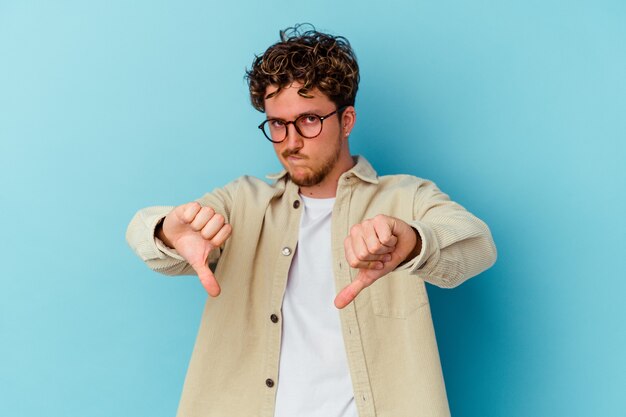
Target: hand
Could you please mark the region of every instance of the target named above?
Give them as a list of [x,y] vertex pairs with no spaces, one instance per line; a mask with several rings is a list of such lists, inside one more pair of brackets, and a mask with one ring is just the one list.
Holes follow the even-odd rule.
[[229,237],[232,231],[232,227],[225,223],[224,217],[209,207],[202,207],[198,202],[192,202],[177,207],[165,217],[161,230],[157,230],[157,236],[167,245],[175,249],[195,270],[202,285],[211,296],[218,296],[220,292],[220,287],[215,277],[207,264],[208,255],[214,249],[222,245]]
[[339,292],[335,299],[335,306],[340,309],[352,302],[359,293],[378,279],[395,269],[401,263],[410,257],[417,256],[421,249],[421,239],[412,227],[400,219],[384,215],[378,215],[353,226],[348,237],[344,241],[346,259],[351,267],[359,269],[356,277],[351,283]]

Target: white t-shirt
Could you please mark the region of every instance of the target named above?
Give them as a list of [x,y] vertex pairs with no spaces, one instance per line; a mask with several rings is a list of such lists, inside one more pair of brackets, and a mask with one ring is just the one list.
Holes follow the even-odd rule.
[[288,281],[282,307],[282,340],[276,403],[275,417],[358,417],[357,413],[338,312],[333,302],[336,294],[332,269],[331,238],[331,217],[335,199],[314,199],[301,196],[304,206],[304,212],[301,219],[298,244],[289,272]]

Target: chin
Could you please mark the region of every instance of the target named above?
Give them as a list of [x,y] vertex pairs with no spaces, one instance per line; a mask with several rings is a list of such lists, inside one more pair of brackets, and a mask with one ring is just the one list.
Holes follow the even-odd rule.
[[300,167],[292,167],[286,166],[291,180],[297,185],[301,187],[310,187],[318,185],[324,181],[332,171],[335,165],[333,160],[331,163],[327,163],[319,167],[304,166]]
[[299,175],[289,170],[288,171],[289,175],[292,182],[297,185],[301,187],[310,187],[319,184],[324,178],[319,178],[313,173],[301,174]]
[[324,176],[317,177],[315,176],[306,176],[302,177],[291,177],[291,180],[297,185],[301,187],[312,187],[318,185],[322,183],[326,177]]
[[318,184],[320,182],[313,180],[315,179],[305,176],[296,176],[290,175],[291,181],[295,184],[301,187],[308,187],[313,186]]

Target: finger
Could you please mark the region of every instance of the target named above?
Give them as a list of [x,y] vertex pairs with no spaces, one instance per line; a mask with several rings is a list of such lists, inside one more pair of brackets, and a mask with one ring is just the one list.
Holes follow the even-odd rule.
[[339,309],[342,309],[352,302],[356,297],[366,286],[364,282],[356,278],[352,283],[342,289],[337,295],[334,301],[335,306]]
[[373,222],[373,227],[380,243],[385,246],[395,248],[398,240],[394,233],[396,222],[397,219],[382,215],[379,215],[374,218]]
[[216,247],[218,247],[222,245],[230,236],[232,232],[232,228],[230,224],[224,224],[223,226],[218,232],[211,240],[211,243]]
[[200,204],[196,202],[192,202],[178,207],[177,212],[179,219],[184,223],[188,224],[192,222],[196,215],[200,210],[202,208]]
[[391,260],[391,254],[373,255],[369,255],[367,260],[362,260],[357,257],[352,246],[352,241],[349,236],[344,242],[344,247],[346,259],[348,263],[352,268],[361,269],[382,269],[384,266],[384,262],[387,262]]
[[219,285],[213,273],[207,265],[204,264],[202,265],[193,266],[194,270],[195,270],[202,285],[210,296],[216,297],[220,294],[221,290]]
[[[387,246],[382,242],[377,230],[375,222],[368,222],[363,224],[363,239],[367,247],[368,252],[371,254],[384,254],[389,253],[393,251],[395,247],[391,245]],[[390,229],[385,232],[389,235],[391,235]],[[390,239],[385,238],[386,242]]]
[[395,243],[398,239],[394,237],[391,239],[386,239],[386,244],[382,242],[376,231],[373,227],[370,233],[363,237],[363,239],[367,247],[368,252],[372,254],[380,255],[393,252],[395,249]]
[[357,261],[349,265],[355,269],[377,270],[381,270],[385,268],[385,263],[391,261],[391,255],[384,255],[388,257],[383,260],[379,261]]
[[351,240],[353,253],[358,261],[378,261],[382,259],[383,254],[371,253],[365,241],[363,236],[352,237]]
[[214,214],[210,219],[205,225],[200,232],[203,238],[209,240],[213,238],[220,230],[224,226],[225,220],[223,216],[219,214]]
[[193,230],[198,231],[202,230],[205,226],[214,216],[216,212],[212,208],[208,207],[202,207],[199,211],[195,216],[190,225]]

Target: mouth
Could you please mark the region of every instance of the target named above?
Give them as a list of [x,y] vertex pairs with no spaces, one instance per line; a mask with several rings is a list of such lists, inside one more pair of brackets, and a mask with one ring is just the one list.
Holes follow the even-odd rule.
[[298,154],[289,153],[282,156],[288,161],[291,162],[295,162],[302,161],[306,159],[307,159],[304,155]]

